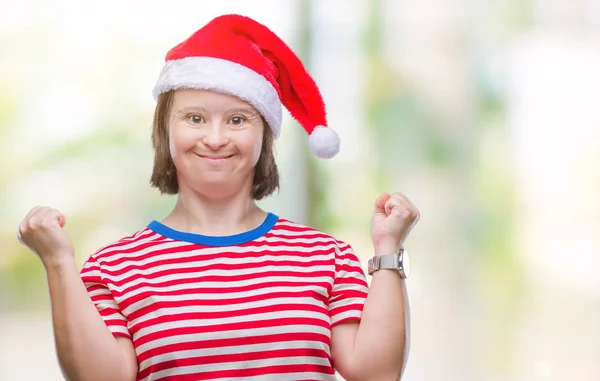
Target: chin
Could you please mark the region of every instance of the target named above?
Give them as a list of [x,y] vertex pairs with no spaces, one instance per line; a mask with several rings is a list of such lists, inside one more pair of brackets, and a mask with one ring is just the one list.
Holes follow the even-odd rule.
[[210,168],[208,169],[204,168],[195,176],[198,182],[217,183],[228,183],[235,182],[236,179],[240,177],[240,174],[235,172],[232,168]]
[[198,179],[193,186],[195,190],[207,196],[218,198],[239,192],[244,186],[230,174],[215,172],[203,175],[201,179]]
[[217,182],[203,181],[197,183],[190,186],[196,193],[211,198],[220,198],[228,194],[232,193],[232,189],[231,185],[221,182]]

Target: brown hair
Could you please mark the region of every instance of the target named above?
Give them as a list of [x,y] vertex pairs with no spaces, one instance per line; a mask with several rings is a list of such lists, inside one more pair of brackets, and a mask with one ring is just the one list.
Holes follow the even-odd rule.
[[[159,95],[154,114],[152,137],[152,143],[155,153],[153,170],[150,181],[151,186],[158,188],[161,194],[173,195],[178,193],[177,171],[171,157],[169,146],[168,124],[174,97],[174,90]],[[261,152],[255,168],[252,190],[252,196],[255,200],[259,200],[270,195],[279,188],[279,172],[275,160],[273,151],[274,141],[273,135],[267,123],[263,118],[264,131]]]

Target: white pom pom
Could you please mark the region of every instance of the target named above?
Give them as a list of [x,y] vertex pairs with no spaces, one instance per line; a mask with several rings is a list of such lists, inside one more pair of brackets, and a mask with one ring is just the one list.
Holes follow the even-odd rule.
[[340,146],[340,140],[338,134],[331,128],[323,126],[316,126],[315,128],[309,137],[309,146],[312,152],[317,156],[321,158],[330,158],[334,156],[339,152]]

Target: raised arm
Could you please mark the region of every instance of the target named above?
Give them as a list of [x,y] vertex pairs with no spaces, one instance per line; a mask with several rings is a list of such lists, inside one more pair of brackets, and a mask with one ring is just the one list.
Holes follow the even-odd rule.
[[132,340],[122,335],[115,338],[107,327],[90,297],[76,267],[73,245],[63,229],[65,218],[58,210],[45,207],[35,207],[25,218],[19,227],[20,240],[40,257],[46,270],[51,302],[54,333],[59,363],[65,379],[72,381],[132,381],[136,379],[138,366]]
[[[339,373],[349,381],[399,381],[407,360],[409,334],[408,330],[409,312],[405,282],[397,270],[381,270],[374,273],[362,313],[360,322],[354,321],[337,325],[332,328],[332,358]],[[372,237],[374,245],[374,255],[378,256],[395,253],[403,244],[405,239],[419,218],[419,210],[400,192],[391,195],[383,194],[376,200],[372,223]]]

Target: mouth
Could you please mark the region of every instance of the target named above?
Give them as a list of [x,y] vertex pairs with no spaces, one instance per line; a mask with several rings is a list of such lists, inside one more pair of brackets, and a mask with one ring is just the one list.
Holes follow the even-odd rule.
[[202,159],[207,161],[212,164],[218,164],[223,163],[235,156],[234,154],[230,155],[196,155]]

